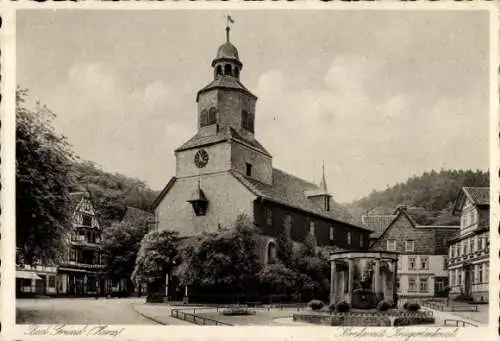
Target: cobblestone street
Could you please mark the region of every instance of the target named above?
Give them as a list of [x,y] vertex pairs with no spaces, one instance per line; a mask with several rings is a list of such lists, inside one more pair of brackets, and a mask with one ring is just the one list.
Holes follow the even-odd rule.
[[48,298],[46,299],[17,299],[16,304],[16,319],[18,324],[157,324],[151,320],[144,317],[134,309],[134,305],[140,305],[144,303],[145,298],[109,299],[101,298],[97,299],[91,298]]

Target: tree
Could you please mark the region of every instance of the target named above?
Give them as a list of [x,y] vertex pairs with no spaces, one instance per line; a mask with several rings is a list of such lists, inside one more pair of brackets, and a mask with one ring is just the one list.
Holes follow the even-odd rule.
[[134,270],[132,274],[132,280],[136,282],[145,282],[149,284],[157,283],[165,278],[166,274],[170,273],[175,265],[175,261],[178,255],[178,232],[163,230],[165,231],[153,231],[146,234],[141,243],[135,264]]
[[56,262],[64,249],[66,238],[72,226],[72,216],[69,192],[71,186],[70,169],[75,157],[65,137],[59,134],[53,129],[52,124],[55,114],[46,107],[37,104],[35,109],[29,109],[26,105],[27,90],[18,88],[16,92],[16,246],[21,251],[24,262],[31,264],[35,262],[47,263]]
[[315,236],[310,232],[309,232],[299,250],[299,255],[304,256],[302,257],[309,256],[316,256],[317,254],[317,244]]
[[127,177],[116,173],[112,174],[102,170],[92,162],[86,161],[82,162],[75,162],[72,166],[72,170],[73,182],[88,189],[92,196],[95,207],[101,223],[104,227],[110,226],[115,222],[120,221],[126,211],[126,207],[135,207],[142,210],[148,210],[156,196],[157,193],[153,191],[143,182],[137,179]]
[[283,227],[280,231],[277,240],[277,258],[283,262],[288,267],[292,266],[293,258],[293,243],[291,238],[289,229]]
[[308,285],[312,286],[312,280],[305,274],[301,273],[289,268],[282,263],[268,264],[257,274],[264,292],[270,294],[276,294],[289,295],[295,293],[297,293],[299,288],[302,288]]
[[129,219],[119,222],[114,223],[103,231],[103,238],[102,243],[104,251],[104,256],[107,272],[112,276],[126,277],[130,278],[135,269],[136,260],[142,241],[148,230],[151,221],[146,217],[135,216]]
[[255,286],[256,274],[260,269],[260,264],[255,254],[256,244],[255,235],[248,217],[242,215],[237,218],[233,229],[227,231],[205,235],[195,248],[186,253],[188,258],[183,260],[186,264],[180,274],[181,283],[214,293],[236,294],[251,291]]

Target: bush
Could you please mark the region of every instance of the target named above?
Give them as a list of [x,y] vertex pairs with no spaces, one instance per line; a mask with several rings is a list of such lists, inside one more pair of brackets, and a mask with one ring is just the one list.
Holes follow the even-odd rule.
[[151,293],[153,294],[149,294],[146,299],[146,302],[151,303],[163,303],[165,298],[165,295],[160,293]]
[[435,318],[431,317],[404,317],[402,318],[396,318],[394,321],[394,326],[404,326],[415,325],[430,324],[434,324],[435,322]]
[[335,303],[331,303],[328,307],[328,311],[331,312],[337,311],[336,310],[336,305]]
[[380,301],[377,305],[377,310],[381,311],[385,311],[390,310],[388,309],[392,306],[386,301]]
[[417,303],[415,302],[411,302],[413,303],[409,303],[407,307],[407,310],[412,312],[416,312],[416,311],[420,310],[421,306]]
[[322,301],[318,300],[313,300],[308,303],[308,306],[311,310],[316,311],[322,309],[324,305]]
[[239,316],[254,315],[257,313],[256,312],[245,307],[232,307],[234,308],[229,308],[225,309],[222,311],[222,315],[229,316]]
[[409,302],[405,302],[403,305],[403,309],[407,310],[408,308]]
[[454,301],[465,302],[473,302],[473,297],[469,295],[462,293],[461,294],[457,296],[454,300]]
[[350,306],[347,302],[343,301],[341,302],[339,302],[336,306],[336,311],[341,313],[345,312],[349,312],[351,307]]

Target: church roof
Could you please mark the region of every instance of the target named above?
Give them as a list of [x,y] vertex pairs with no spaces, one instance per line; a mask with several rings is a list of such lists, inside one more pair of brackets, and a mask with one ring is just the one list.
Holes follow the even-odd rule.
[[232,127],[228,127],[228,128],[221,130],[215,134],[206,135],[201,132],[199,132],[181,146],[175,150],[177,152],[189,149],[213,144],[225,141],[229,141],[233,140],[244,144],[248,144],[252,147],[260,151],[269,156],[272,155],[255,139],[247,139],[243,137]]
[[291,207],[315,214],[316,215],[351,225],[361,229],[369,230],[357,224],[353,218],[346,209],[332,199],[331,198],[330,211],[324,211],[311,200],[306,197],[306,192],[319,189],[317,185],[297,177],[275,168],[273,168],[273,181],[272,185],[266,184],[235,171],[230,171],[234,176],[256,195],[265,199]]
[[258,98],[250,92],[237,78],[230,76],[219,76],[206,86],[199,90],[197,94],[197,101],[199,94],[212,89],[220,88],[229,89],[234,89],[243,91],[249,94],[255,98]]
[[234,59],[239,60],[239,57],[237,48],[232,44],[228,41],[219,47],[217,52],[216,59],[224,59],[222,58]]

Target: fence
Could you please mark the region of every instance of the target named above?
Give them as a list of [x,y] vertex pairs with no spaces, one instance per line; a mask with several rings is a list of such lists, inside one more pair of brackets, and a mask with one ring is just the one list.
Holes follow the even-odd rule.
[[421,302],[422,306],[436,310],[443,311],[478,311],[478,307],[477,305],[469,304],[450,304],[442,303],[434,301],[425,301]]
[[226,323],[198,315],[195,314],[195,309],[193,309],[193,313],[189,313],[181,310],[179,309],[172,309],[171,312],[171,316],[175,318],[195,324],[200,325],[217,325],[232,326],[232,324]]
[[339,316],[362,317],[383,316],[394,317],[399,317],[403,318],[410,317],[433,317],[433,312],[431,311],[404,312],[401,311],[378,311],[374,312],[346,312],[340,313],[334,312],[330,312],[330,316]]
[[444,325],[447,326],[453,326],[460,327],[458,326],[464,327],[469,326],[473,327],[477,327],[477,325],[466,321],[453,319],[445,319],[444,321]]

